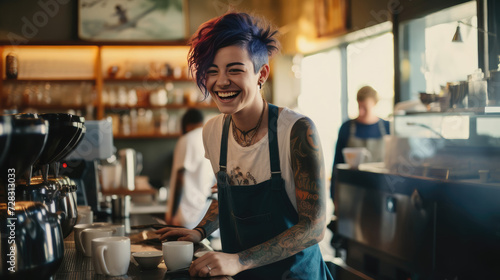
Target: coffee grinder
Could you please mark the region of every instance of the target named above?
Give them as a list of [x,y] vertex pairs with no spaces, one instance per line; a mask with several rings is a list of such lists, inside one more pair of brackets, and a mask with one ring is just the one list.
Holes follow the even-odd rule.
[[91,206],[93,212],[97,214],[109,214],[102,210],[99,203],[99,193],[101,189],[98,172],[98,162],[108,158],[115,154],[115,149],[113,144],[112,123],[108,120],[99,120],[97,121],[85,121],[86,133],[83,139],[76,149],[70,154],[66,158],[60,165],[60,174],[68,177],[76,183],[77,187],[77,205],[86,205]]

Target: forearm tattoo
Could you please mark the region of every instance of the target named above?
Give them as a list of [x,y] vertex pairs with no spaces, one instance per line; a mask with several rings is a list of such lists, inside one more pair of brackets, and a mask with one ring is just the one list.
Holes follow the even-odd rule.
[[323,156],[321,146],[316,128],[310,119],[306,118],[302,118],[295,123],[290,135],[292,169],[294,173],[294,179],[296,192],[297,206],[299,221],[297,224],[270,240],[261,244],[239,253],[240,263],[252,267],[256,267],[272,263],[293,255],[319,242],[323,237],[325,226],[325,215],[326,211],[324,177]]
[[207,237],[219,228],[218,209],[218,201],[214,199],[211,204],[204,217],[197,227],[202,227],[206,230],[205,231]]

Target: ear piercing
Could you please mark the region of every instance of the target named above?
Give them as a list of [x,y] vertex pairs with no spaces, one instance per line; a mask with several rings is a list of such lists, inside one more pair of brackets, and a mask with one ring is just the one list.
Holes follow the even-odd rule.
[[260,91],[264,82],[263,81],[259,81],[258,85],[259,89]]

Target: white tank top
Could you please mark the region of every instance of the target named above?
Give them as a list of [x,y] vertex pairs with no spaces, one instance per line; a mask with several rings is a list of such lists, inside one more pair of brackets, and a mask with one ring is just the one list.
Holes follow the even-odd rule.
[[[270,168],[269,147],[268,135],[265,136],[256,143],[248,147],[242,147],[234,139],[232,131],[232,126],[230,126],[228,144],[227,171],[233,185],[254,185],[265,181],[271,178]],[[295,192],[295,187],[291,163],[290,146],[290,138],[291,130],[296,121],[305,116],[284,107],[278,118],[278,140],[281,172],[284,180],[287,193],[295,209],[297,210]],[[205,157],[210,160],[214,173],[219,172],[219,164],[221,140],[224,117],[225,116],[221,114],[207,121],[203,129],[203,142],[205,146]]]

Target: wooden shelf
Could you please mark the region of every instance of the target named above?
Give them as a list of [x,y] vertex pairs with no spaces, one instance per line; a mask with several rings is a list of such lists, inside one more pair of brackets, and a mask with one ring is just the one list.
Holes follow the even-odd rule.
[[[40,105],[42,104],[34,105],[26,105],[24,104],[20,106],[19,105],[18,109],[23,109],[30,108],[42,110],[59,110],[82,109],[86,109],[87,105],[88,104],[76,105]],[[7,108],[3,108],[5,109],[9,109],[8,106]],[[96,106],[95,104],[91,106]]]
[[[88,106],[86,104],[83,104],[79,105],[41,105],[25,106],[28,107],[33,108],[50,110],[65,109],[65,110],[72,109],[84,109]],[[96,106],[95,104],[91,106]]]
[[21,79],[4,79],[3,82],[6,83],[13,82],[11,83],[22,82],[88,82],[95,83],[95,79],[76,79],[70,78],[72,79],[56,78],[32,78],[28,79],[24,78],[19,78]]
[[146,109],[184,109],[189,108],[210,109],[217,109],[217,107],[215,103],[205,104],[207,103],[196,103],[192,104],[169,104],[162,106],[147,105],[127,106],[112,106],[106,105],[105,108],[107,110],[126,110],[143,108]]
[[180,133],[170,134],[172,133],[167,134],[153,133],[149,133],[147,134],[134,134],[126,135],[120,134],[114,135],[114,139],[163,139],[175,139],[180,137],[181,135]]
[[[172,46],[176,47],[179,46],[187,46],[188,42],[187,40],[173,40],[151,41],[89,41],[78,39],[74,40],[68,41],[57,40],[51,41],[30,40],[26,42],[25,46],[64,46],[68,45],[75,46],[117,46],[121,47],[126,46],[137,46],[141,47],[146,46],[159,46],[157,47]],[[0,45],[12,45],[12,42],[8,40],[0,40]]]
[[106,82],[141,82],[145,81],[162,82],[194,82],[194,80],[189,78],[181,78],[177,79],[170,77],[159,78],[145,77],[132,77],[130,78],[104,78],[103,81]]

